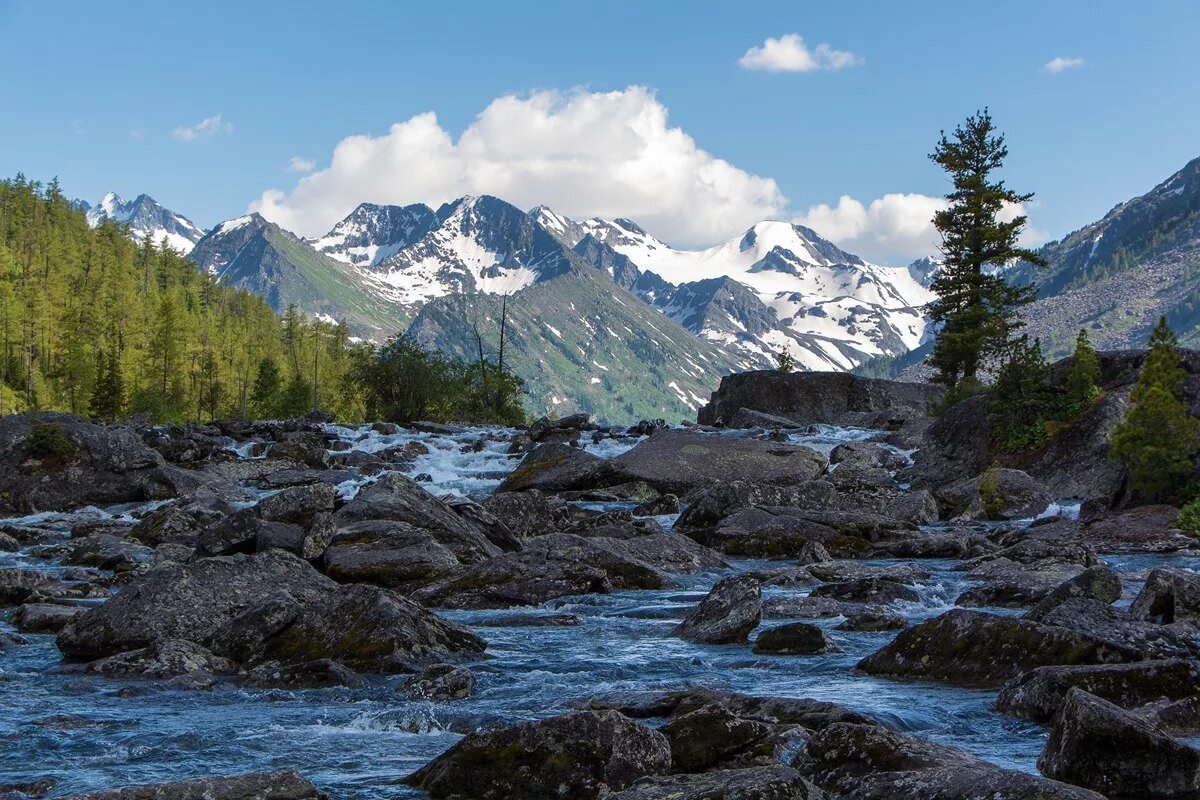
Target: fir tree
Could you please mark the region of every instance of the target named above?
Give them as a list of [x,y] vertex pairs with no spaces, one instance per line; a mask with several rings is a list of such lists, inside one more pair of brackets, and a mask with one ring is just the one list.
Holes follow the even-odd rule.
[[312,396],[312,386],[301,375],[297,374],[292,376],[285,388],[280,401],[279,414],[280,418],[289,418],[303,416],[311,410]]
[[989,360],[1004,353],[1013,342],[1014,333],[1020,324],[1015,310],[1034,299],[1031,288],[1011,286],[993,270],[1016,259],[1045,264],[1035,253],[1017,244],[1027,218],[1021,215],[1005,222],[998,218],[1004,207],[1029,201],[1034,195],[1017,193],[993,176],[1009,154],[1002,135],[997,133],[987,108],[972,116],[949,137],[943,132],[931,159],[950,175],[954,189],[947,195],[948,207],[935,213],[934,224],[941,235],[944,264],[931,285],[938,298],[929,305],[929,315],[938,330],[931,361],[936,370],[936,380],[954,388],[963,380],[972,385]]
[[124,404],[124,381],[119,357],[114,348],[106,357],[102,350],[99,359],[98,376],[93,389],[90,406],[92,416],[104,422],[113,422],[122,416]]
[[270,419],[277,418],[279,414],[281,379],[278,365],[272,358],[265,358],[260,360],[251,396],[251,409],[257,417]]
[[1095,400],[1101,394],[1097,382],[1100,377],[1099,360],[1085,329],[1080,329],[1077,335],[1075,349],[1070,363],[1067,368],[1064,380],[1064,386],[1067,396],[1067,401],[1072,413]]
[[1045,418],[1048,396],[1046,384],[1048,368],[1038,340],[1031,342],[1023,335],[1013,343],[991,389],[988,399],[989,424],[993,441],[999,448],[1009,451],[1018,451],[1041,443],[1046,437]]
[[1114,431],[1109,453],[1128,467],[1132,488],[1145,497],[1155,499],[1173,499],[1193,468],[1192,458],[1200,440],[1200,422],[1190,416],[1180,397],[1186,373],[1176,352],[1177,340],[1163,316],[1150,337],[1150,348],[1131,396],[1131,403],[1124,418]]

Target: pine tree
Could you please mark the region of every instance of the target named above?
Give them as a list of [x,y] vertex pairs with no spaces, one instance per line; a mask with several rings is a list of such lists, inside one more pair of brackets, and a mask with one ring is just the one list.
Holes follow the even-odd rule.
[[281,378],[278,365],[272,358],[265,358],[260,361],[251,396],[251,409],[255,415],[260,418],[274,419],[279,416]]
[[949,137],[943,132],[931,159],[950,175],[954,189],[947,195],[948,207],[935,213],[934,224],[941,235],[944,264],[931,285],[938,298],[929,305],[928,312],[938,330],[931,361],[936,370],[936,380],[954,388],[963,380],[972,385],[989,360],[1006,352],[1020,323],[1015,310],[1034,299],[1031,288],[1011,286],[993,270],[1018,258],[1041,265],[1045,263],[1037,254],[1017,244],[1027,220],[1022,214],[1005,223],[998,217],[1007,206],[1029,201],[1034,195],[1017,193],[993,177],[1008,155],[1003,136],[997,132],[986,108],[972,116]]
[[1173,499],[1193,469],[1192,458],[1200,441],[1200,421],[1190,416],[1180,397],[1186,373],[1176,352],[1177,340],[1163,316],[1150,337],[1150,348],[1131,396],[1131,403],[1124,418],[1114,431],[1109,453],[1128,467],[1132,488],[1148,499]]
[[1065,374],[1064,383],[1068,404],[1072,413],[1092,402],[1101,393],[1097,383],[1100,377],[1100,367],[1098,358],[1085,329],[1079,329],[1074,352]]
[[297,374],[292,376],[285,388],[280,401],[279,416],[283,418],[301,417],[311,411],[312,395],[312,387],[301,375]]
[[107,356],[101,351],[98,368],[98,376],[93,389],[90,406],[92,416],[104,422],[113,422],[122,416],[124,404],[124,381],[119,356],[114,348]]
[[993,442],[1004,451],[1019,451],[1041,443],[1046,438],[1045,419],[1048,395],[1046,384],[1048,369],[1039,341],[1035,339],[1031,344],[1024,334],[1012,344],[988,396],[988,414]]

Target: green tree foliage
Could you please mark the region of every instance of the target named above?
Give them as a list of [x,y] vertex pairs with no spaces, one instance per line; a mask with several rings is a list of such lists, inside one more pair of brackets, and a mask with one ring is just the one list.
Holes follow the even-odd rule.
[[994,462],[980,477],[978,491],[985,519],[999,519],[1007,502],[999,488],[998,477],[1000,466],[998,462]]
[[250,399],[250,407],[253,415],[259,418],[273,419],[279,417],[281,384],[282,380],[279,367],[275,360],[269,357],[260,359]]
[[934,224],[941,235],[944,265],[931,284],[938,298],[929,305],[929,315],[938,330],[931,361],[936,370],[936,380],[953,388],[962,380],[973,382],[990,360],[1005,353],[1013,343],[1014,332],[1020,325],[1016,310],[1033,299],[1031,288],[1010,286],[994,269],[1019,258],[1037,264],[1045,263],[1033,252],[1017,245],[1027,218],[1021,215],[1004,222],[999,217],[1006,206],[1030,200],[1034,195],[1016,193],[994,177],[1008,155],[1003,136],[997,132],[987,108],[967,119],[950,137],[943,132],[931,159],[949,173],[954,189],[947,195],[948,207],[935,213]]
[[1100,377],[1099,360],[1085,329],[1080,329],[1077,335],[1075,349],[1064,377],[1064,384],[1067,400],[1072,409],[1077,410],[1093,402],[1101,393],[1097,383]]
[[789,373],[793,371],[795,362],[789,350],[785,348],[777,353],[777,370],[782,373]]
[[490,422],[513,424],[523,421],[524,413],[520,403],[522,383],[519,378],[485,359],[469,364],[459,359],[423,349],[414,338],[402,335],[394,337],[382,348],[359,353],[351,376],[366,397],[367,417],[408,423],[416,420]]
[[261,297],[220,285],[178,253],[148,240],[135,244],[120,225],[106,221],[93,230],[53,183],[47,187],[20,176],[0,182],[0,414],[36,408],[94,415],[104,421],[142,410],[163,421],[188,421],[259,413],[250,398],[262,363],[267,358],[278,366],[277,388],[301,378],[310,393],[302,412],[310,410],[312,387],[316,385],[321,406],[347,421],[363,418],[362,394],[346,381],[355,345],[344,327],[304,319],[295,309],[282,320]]
[[1176,521],[1175,525],[1178,529],[1191,536],[1200,538],[1200,499],[1194,499],[1183,506]]
[[1150,349],[1131,395],[1131,403],[1124,418],[1114,431],[1109,454],[1123,462],[1129,470],[1132,488],[1146,498],[1173,499],[1193,469],[1192,458],[1200,441],[1200,422],[1190,416],[1180,397],[1186,373],[1176,352],[1177,340],[1163,316],[1150,337]]
[[988,398],[988,414],[993,444],[1004,451],[1018,451],[1042,443],[1048,437],[1045,424],[1050,395],[1046,383],[1048,368],[1038,340],[1031,342],[1024,334],[1012,344],[991,388]]

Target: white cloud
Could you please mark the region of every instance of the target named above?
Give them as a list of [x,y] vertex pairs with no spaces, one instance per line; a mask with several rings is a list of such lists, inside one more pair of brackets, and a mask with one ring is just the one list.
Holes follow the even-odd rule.
[[[946,199],[915,193],[893,193],[864,203],[844,194],[835,207],[824,204],[813,205],[794,221],[812,228],[844,249],[877,263],[902,264],[927,255],[936,255],[939,251],[940,237],[932,223],[935,212],[946,207]],[[1028,225],[1019,240],[1024,247],[1043,243],[1048,237],[1041,231]],[[1001,220],[1007,221],[1029,211],[1023,204],[1011,204],[999,214]]]
[[809,49],[801,37],[793,32],[777,38],[767,38],[761,46],[751,47],[739,58],[738,65],[745,69],[773,72],[806,72],[820,70],[837,70],[861,64],[863,60],[853,53],[834,49],[828,44],[821,43],[814,49]]
[[313,171],[316,165],[314,160],[297,156],[293,156],[286,167],[286,171],[290,172],[307,173]]
[[171,134],[174,138],[187,142],[191,142],[203,138],[210,138],[218,133],[232,133],[233,129],[232,123],[222,121],[222,115],[218,114],[204,119],[196,125],[176,127]]
[[130,138],[137,140],[143,139],[144,133],[144,129],[140,127],[130,129],[129,134]]
[[1058,56],[1044,64],[1043,69],[1047,72],[1053,74],[1057,74],[1067,70],[1081,67],[1086,63],[1084,58],[1078,57],[1068,57]]
[[430,112],[393,124],[385,135],[352,135],[337,143],[328,167],[302,178],[289,193],[271,188],[250,206],[284,227],[309,236],[322,234],[361,202],[438,204],[466,194],[492,194],[526,208],[543,203],[570,216],[622,216],[636,220],[658,236],[680,244],[705,244],[738,234],[756,221],[786,215],[787,201],[774,180],[750,174],[705,151],[682,129],[668,126],[668,111],[647,88],[632,86],[624,90],[600,93],[540,91],[525,97],[507,95],[492,101],[456,140]]

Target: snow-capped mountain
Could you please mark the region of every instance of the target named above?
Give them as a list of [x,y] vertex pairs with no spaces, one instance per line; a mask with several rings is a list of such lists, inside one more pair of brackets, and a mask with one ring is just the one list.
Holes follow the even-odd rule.
[[95,206],[82,201],[77,204],[86,211],[87,220],[93,228],[105,219],[129,225],[129,234],[139,242],[149,236],[156,245],[164,242],[173,249],[188,254],[196,243],[204,236],[204,231],[185,217],[164,207],[146,194],[141,194],[131,201],[126,201],[113,192],[107,192]]
[[404,247],[416,241],[431,230],[437,223],[435,212],[424,204],[415,204],[404,207],[363,203],[325,235],[310,242],[316,249],[335,259],[354,265],[378,266]]
[[578,224],[541,206],[530,213],[553,223],[567,243],[575,236],[592,240],[586,249],[607,259],[606,271],[614,260],[594,244],[603,245],[638,269],[640,277],[629,285],[637,294],[702,337],[731,346],[756,365],[772,364],[778,351],[788,349],[800,365],[812,369],[850,369],[871,356],[900,354],[918,346],[927,333],[923,309],[932,297],[918,269],[877,266],[844,251],[806,227],[773,221],[758,223],[740,237],[703,250],[676,250],[628,220],[589,219]]

